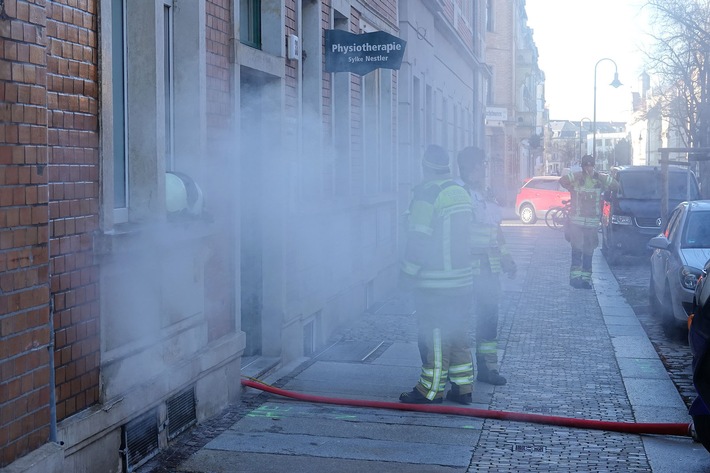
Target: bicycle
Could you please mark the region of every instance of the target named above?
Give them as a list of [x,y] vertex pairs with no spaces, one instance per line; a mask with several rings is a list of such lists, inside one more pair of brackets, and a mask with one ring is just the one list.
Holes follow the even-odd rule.
[[562,230],[567,223],[569,216],[571,200],[562,200],[563,205],[550,208],[546,213],[545,218],[545,222],[548,227],[557,230]]

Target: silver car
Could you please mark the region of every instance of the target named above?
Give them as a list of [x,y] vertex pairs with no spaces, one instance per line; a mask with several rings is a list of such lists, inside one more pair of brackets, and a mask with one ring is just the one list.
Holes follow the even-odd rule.
[[652,313],[662,318],[666,327],[687,327],[687,318],[692,310],[694,293],[698,278],[710,256],[710,200],[682,202],[672,211],[661,234],[651,239],[648,244],[653,250],[651,257],[651,272],[649,290],[649,301]]

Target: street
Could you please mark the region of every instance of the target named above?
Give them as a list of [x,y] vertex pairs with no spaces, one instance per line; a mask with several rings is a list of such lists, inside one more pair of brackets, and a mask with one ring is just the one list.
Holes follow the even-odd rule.
[[[389,471],[393,472],[642,471],[661,473],[706,471],[710,463],[710,453],[686,436],[644,435],[445,415],[299,402],[245,388],[241,402],[210,421],[195,427],[138,470],[142,473],[269,472]],[[568,287],[569,246],[560,232],[547,228],[543,222],[528,226],[511,219],[502,227],[520,271],[516,280],[503,280],[505,297],[501,298],[500,345],[502,356],[501,371],[510,381],[503,387],[476,382],[472,407],[490,411],[518,412],[625,423],[665,423],[681,425],[690,422],[685,403],[692,398],[688,377],[688,346],[680,339],[669,339],[647,310],[648,265],[643,258],[625,260],[610,269],[598,250],[595,255],[594,291]],[[377,304],[348,326],[319,353],[294,365],[260,377],[265,383],[294,392],[334,398],[396,402],[398,393],[411,388],[420,368],[412,306],[398,293]],[[682,399],[673,383],[682,387]]]

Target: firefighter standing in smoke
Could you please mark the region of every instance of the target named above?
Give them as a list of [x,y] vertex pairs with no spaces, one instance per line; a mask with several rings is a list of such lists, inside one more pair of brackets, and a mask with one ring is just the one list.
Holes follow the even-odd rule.
[[499,301],[501,290],[500,273],[504,272],[512,279],[516,276],[517,267],[508,250],[501,226],[501,208],[497,202],[486,193],[486,163],[484,150],[473,147],[467,147],[460,151],[457,158],[461,180],[471,196],[474,216],[474,223],[471,236],[471,249],[473,257],[473,306],[475,310],[476,326],[476,342],[477,380],[495,385],[506,385],[506,379],[499,374],[497,348]]
[[619,186],[618,182],[609,175],[600,173],[595,170],[595,158],[590,155],[584,155],[581,160],[582,171],[570,172],[560,178],[559,184],[569,190],[571,194],[571,208],[569,216],[569,221],[566,227],[566,236],[571,244],[570,285],[575,288],[591,289],[592,261],[593,251],[598,245],[598,231],[601,213],[601,193],[607,190],[617,190]]
[[451,381],[452,388],[447,395],[447,399],[464,404],[471,404],[473,379],[473,362],[467,336],[466,323],[472,295],[472,272],[469,242],[472,222],[472,208],[469,193],[452,179],[447,152],[441,146],[432,145],[427,148],[422,163],[424,181],[414,189],[409,208],[407,242],[401,268],[401,282],[407,288],[412,288],[417,317],[422,366],[419,381],[412,391],[401,393],[400,402],[418,404],[441,403],[447,381]]

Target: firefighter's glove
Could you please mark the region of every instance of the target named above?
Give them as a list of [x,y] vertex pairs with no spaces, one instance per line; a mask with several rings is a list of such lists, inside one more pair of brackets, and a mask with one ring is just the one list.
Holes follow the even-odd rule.
[[517,271],[517,266],[510,254],[501,255],[501,264],[503,272],[511,279],[515,279]]

